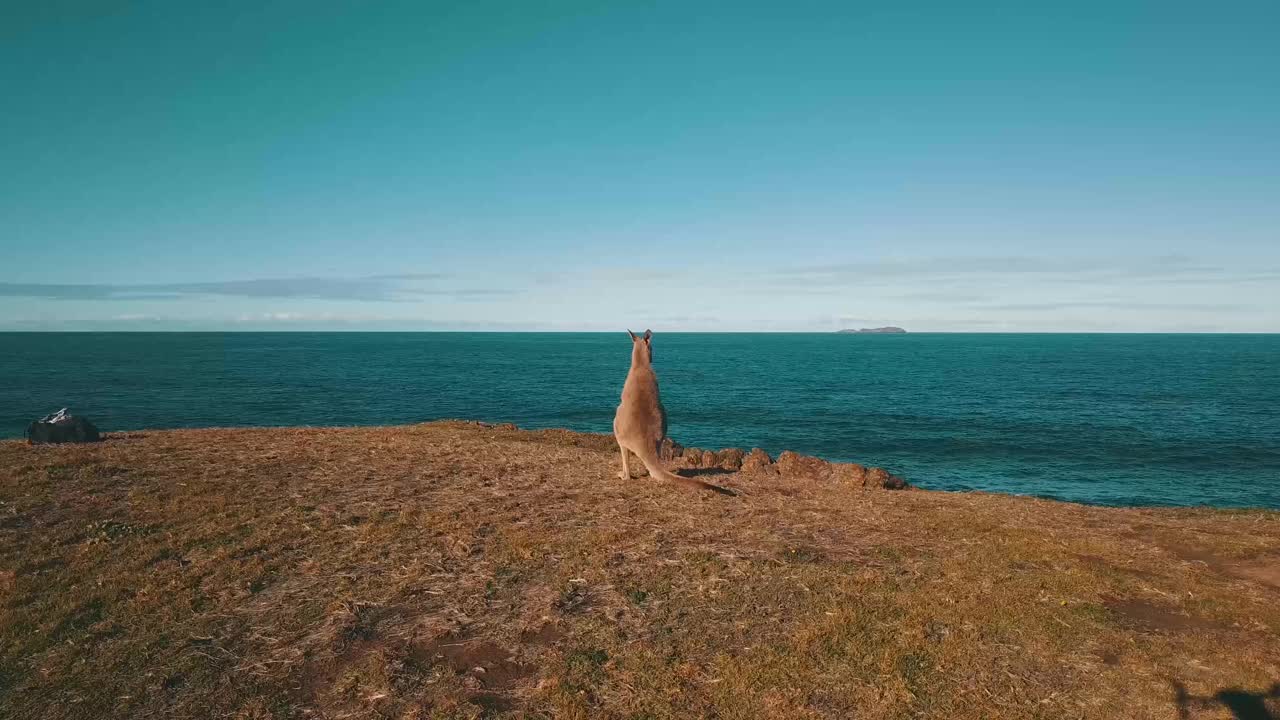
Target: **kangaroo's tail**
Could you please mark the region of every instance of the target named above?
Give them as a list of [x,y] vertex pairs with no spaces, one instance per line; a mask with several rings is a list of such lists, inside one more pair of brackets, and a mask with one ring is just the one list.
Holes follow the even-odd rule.
[[698,480],[681,476],[670,472],[663,468],[656,454],[652,449],[647,452],[636,454],[644,465],[652,477],[670,482],[693,489],[706,490],[735,497],[735,492],[727,488]]

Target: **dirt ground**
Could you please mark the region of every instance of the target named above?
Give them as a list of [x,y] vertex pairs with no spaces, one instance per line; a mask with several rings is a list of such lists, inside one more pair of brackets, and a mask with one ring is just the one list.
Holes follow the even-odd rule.
[[619,480],[617,450],[608,437],[447,422],[391,428],[158,431],[117,434],[95,445],[50,447],[0,441],[0,718],[785,718],[1280,718],[1280,512],[1102,508],[1011,496],[874,489],[769,471],[698,471],[700,478],[734,489],[737,497],[680,489],[643,477]]

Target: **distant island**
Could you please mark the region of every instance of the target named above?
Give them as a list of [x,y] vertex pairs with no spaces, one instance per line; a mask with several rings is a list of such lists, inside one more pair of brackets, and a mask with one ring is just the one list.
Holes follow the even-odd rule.
[[863,333],[882,334],[903,334],[908,331],[900,327],[892,326],[884,326],[886,327],[853,329],[843,329],[838,331],[839,334],[859,334]]

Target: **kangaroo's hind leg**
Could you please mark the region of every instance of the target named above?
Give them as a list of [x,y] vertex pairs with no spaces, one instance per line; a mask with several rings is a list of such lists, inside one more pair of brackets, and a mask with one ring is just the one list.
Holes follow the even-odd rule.
[[619,478],[625,480],[631,479],[631,475],[629,467],[628,449],[619,442],[618,443],[621,455],[622,469],[619,474]]

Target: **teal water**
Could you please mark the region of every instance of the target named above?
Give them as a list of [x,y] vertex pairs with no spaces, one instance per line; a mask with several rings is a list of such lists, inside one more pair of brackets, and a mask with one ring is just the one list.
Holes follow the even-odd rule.
[[[922,487],[1030,494],[1090,503],[1280,508],[1280,336],[1276,335],[658,334],[654,355],[673,438],[688,446],[783,449],[889,467]],[[631,349],[626,334],[354,333],[237,333],[17,334],[0,334],[0,437],[20,437],[27,421],[66,405],[89,416],[105,431],[147,428],[272,425],[380,425],[456,417],[608,433]]]

